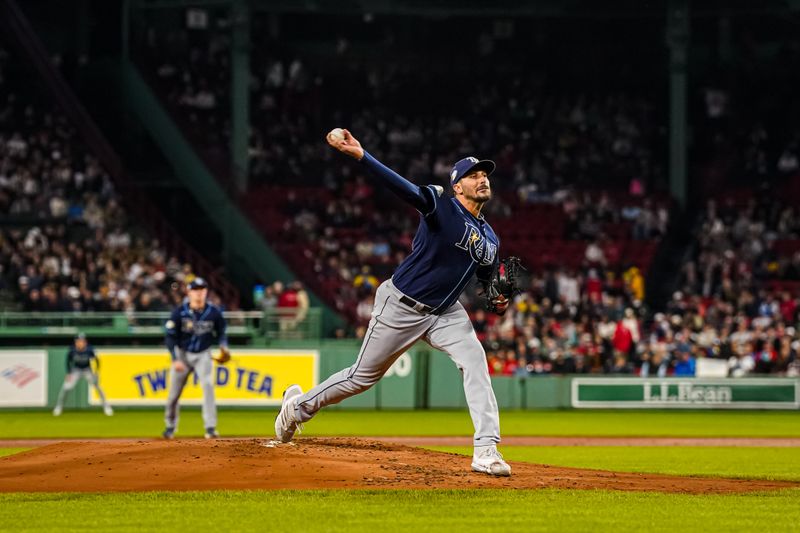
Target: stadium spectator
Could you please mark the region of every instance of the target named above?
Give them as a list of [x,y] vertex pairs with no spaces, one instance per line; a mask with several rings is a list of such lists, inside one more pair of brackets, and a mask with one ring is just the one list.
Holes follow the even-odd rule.
[[[382,191],[375,189],[357,166],[334,163],[318,134],[346,113],[353,128],[388,163],[421,182],[435,183],[445,180],[456,155],[471,151],[497,155],[498,169],[494,186],[498,192],[487,215],[493,219],[524,220],[516,210],[528,206],[536,210],[561,202],[567,222],[557,239],[596,241],[580,248],[578,261],[561,265],[560,290],[568,305],[575,305],[585,273],[583,259],[603,270],[623,268],[625,253],[617,241],[634,237],[634,220],[640,212],[653,215],[638,237],[655,240],[666,232],[666,210],[661,202],[644,196],[644,188],[664,173],[657,147],[659,131],[653,105],[643,96],[610,90],[570,92],[534,72],[505,84],[491,79],[468,89],[464,97],[473,103],[469,114],[452,108],[452,77],[447,75],[451,57],[433,58],[431,68],[417,69],[413,86],[405,88],[408,78],[397,74],[406,67],[370,61],[354,62],[350,70],[332,75],[326,61],[304,56],[287,45],[254,60],[253,69],[255,108],[251,141],[251,174],[253,186],[245,203],[252,213],[279,212],[284,231],[267,235],[298,271],[312,258],[314,275],[303,279],[336,309],[357,321],[355,310],[364,296],[358,289],[366,278],[369,287],[390,275],[391,257],[409,252],[416,218],[387,203]],[[229,69],[221,53],[230,44],[213,29],[203,32],[175,31],[161,36],[151,29],[141,58],[156,75],[155,84],[170,103],[180,124],[190,123],[186,134],[203,148],[216,134],[195,129],[214,128],[226,120],[219,107],[207,121],[178,102],[182,94],[193,94],[201,79],[215,78],[204,86],[217,91],[216,101],[223,101]],[[607,185],[624,190],[635,175],[641,186],[631,195],[591,194],[564,184]],[[406,95],[424,88],[432,105],[429,111],[407,106]],[[440,148],[434,158],[420,141],[431,138]],[[353,87],[358,87],[358,102],[381,102],[377,105],[351,106]],[[613,224],[615,235],[604,240],[604,228]],[[302,120],[294,120],[291,110],[303,107]],[[491,54],[485,58],[487,67],[493,67],[497,59]],[[365,267],[371,267],[371,276],[360,275]]]
[[110,177],[80,139],[65,117],[54,110],[48,102],[40,101],[25,79],[9,73],[13,58],[0,46],[0,215],[6,224],[0,230],[0,273],[3,277],[2,285],[13,290],[18,307],[28,311],[143,311],[166,310],[180,301],[179,284],[190,281],[193,276],[191,266],[182,264],[177,257],[169,257],[158,241],[151,239],[132,225],[119,201]]
[[[774,220],[775,238],[764,237],[761,209],[716,208],[702,230],[700,251],[684,268],[680,292],[652,322],[644,306],[647,263],[653,249],[628,246],[630,239],[653,246],[668,232],[670,204],[654,194],[664,170],[655,107],[645,96],[588,88],[580,94],[558,87],[556,78],[544,80],[535,73],[504,84],[490,80],[469,88],[464,97],[474,103],[468,116],[450,109],[446,62],[439,68],[419,69],[411,90],[427,89],[431,110],[408,109],[402,66],[364,61],[332,77],[324,61],[303,57],[289,46],[258,59],[253,66],[255,114],[251,144],[252,210],[278,212],[285,231],[268,236],[298,271],[311,263],[310,284],[335,307],[362,325],[357,309],[368,299],[367,289],[392,273],[384,268],[392,255],[408,253],[415,217],[393,209],[355,166],[333,164],[318,135],[345,114],[366,142],[391,165],[424,184],[443,181],[455,156],[470,150],[495,155],[498,163],[494,210],[487,214],[494,226],[509,218],[510,232],[499,231],[507,247],[517,234],[527,250],[536,232],[524,233],[522,213],[543,212],[542,221],[558,221],[536,252],[583,242],[576,252],[554,252],[552,258],[532,267],[529,289],[518,296],[508,316],[498,319],[481,311],[479,297],[464,298],[495,372],[502,373],[513,349],[518,372],[612,371],[662,375],[674,374],[688,342],[690,360],[701,356],[735,360],[731,372],[750,372],[756,368],[754,356],[742,348],[754,339],[739,339],[743,330],[755,338],[766,335],[765,327],[797,324],[797,300],[750,284],[767,276],[800,280],[800,253],[783,257],[775,241],[781,236],[800,235],[797,215],[787,207]],[[205,39],[183,35],[169,57],[155,53],[155,65],[168,62],[185,75],[156,68],[169,95],[179,95],[213,64],[219,77],[228,76],[225,65],[214,57],[229,44],[223,39]],[[729,92],[714,87],[706,100],[711,120],[721,120],[732,112]],[[779,151],[780,168],[790,173],[796,151],[789,141]],[[352,108],[337,94],[359,87],[358,106]],[[767,363],[762,353],[760,369],[788,371],[792,363]],[[763,153],[764,130],[756,127],[749,139]],[[431,156],[420,143],[422,138],[436,140],[438,157]],[[291,110],[304,106],[303,121],[290,120]],[[213,84],[217,101],[222,101],[225,83]],[[353,52],[349,41],[336,48],[344,57]],[[499,60],[490,47],[486,47],[488,62]],[[153,53],[161,50],[158,35],[151,43]],[[217,107],[214,124],[225,122]]]
[[279,327],[282,332],[296,329],[306,318],[310,304],[308,294],[300,281],[294,281],[287,286],[278,296],[277,308],[276,309],[279,314]]
[[680,352],[679,350],[678,355],[679,358],[674,367],[674,376],[691,377],[695,376],[696,366],[696,361],[691,352],[689,351]]

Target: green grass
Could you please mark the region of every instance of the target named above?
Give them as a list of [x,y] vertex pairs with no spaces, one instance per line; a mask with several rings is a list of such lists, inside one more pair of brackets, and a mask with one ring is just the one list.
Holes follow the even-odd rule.
[[[617,411],[507,411],[501,413],[502,435],[651,436],[722,437],[727,436],[758,437],[762,436],[800,437],[800,425],[797,412]],[[113,417],[106,417],[97,411],[67,411],[57,419],[48,412],[0,412],[0,435],[4,438],[123,437],[158,436],[163,428],[163,412],[155,410],[128,410],[118,409]],[[467,411],[352,411],[330,410],[322,412],[306,426],[305,435],[470,435],[473,429]],[[219,429],[224,436],[262,436],[271,434],[275,410],[224,410],[220,411]],[[185,409],[182,413],[180,436],[201,436],[203,429],[199,409]]]
[[0,457],[11,455],[29,450],[31,448],[0,448]]
[[[656,473],[686,476],[726,477],[777,480],[800,481],[800,455],[797,448],[757,447],[608,447],[580,446],[559,447],[501,446],[501,450],[506,460],[574,467],[618,471]],[[471,455],[472,447],[429,447],[435,450]]]
[[538,530],[585,531],[753,531],[758,530],[781,531],[797,530],[800,519],[800,489],[756,494],[703,496],[602,491],[535,490],[531,491],[477,490],[473,491],[322,491],[226,492],[91,494],[0,494],[0,528],[9,527],[15,531],[113,530],[133,532],[175,530],[213,531],[233,529],[239,531],[340,531],[350,533],[384,531],[534,531]]
[[[526,491],[485,490],[463,491],[224,491],[177,493],[153,492],[114,494],[0,494],[0,531],[56,531],[75,530],[156,531],[276,530],[361,532],[388,531],[526,531],[549,530],[576,531],[712,531],[796,531],[800,522],[800,489],[740,495],[694,495],[546,489]],[[503,447],[503,452],[509,460],[624,471],[655,472],[684,475],[743,477],[800,481],[800,455],[795,448],[673,447]],[[706,436],[800,436],[797,412],[722,412],[521,411],[501,413],[503,435]],[[0,435],[5,438],[132,437],[159,435],[163,424],[161,411],[119,410],[111,419],[99,413],[67,411],[58,419],[45,412],[0,412]],[[471,435],[472,427],[466,411],[375,412],[325,411],[306,426],[305,435]],[[275,410],[221,410],[220,429],[224,435],[270,435]],[[203,426],[197,409],[184,410],[181,436],[200,436]],[[450,451],[471,453],[471,448],[446,448]],[[0,449],[1,454],[22,449]]]

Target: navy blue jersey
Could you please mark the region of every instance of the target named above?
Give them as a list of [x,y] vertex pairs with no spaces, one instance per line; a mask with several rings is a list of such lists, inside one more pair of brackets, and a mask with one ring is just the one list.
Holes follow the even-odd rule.
[[87,345],[83,350],[78,351],[74,345],[68,351],[66,364],[67,366],[67,372],[71,372],[73,370],[82,370],[91,369],[91,365],[92,359],[96,359],[96,355],[92,346]]
[[184,303],[173,311],[165,326],[166,330],[166,345],[174,361],[176,357],[175,348],[190,352],[201,352],[210,348],[216,337],[216,342],[221,346],[227,346],[226,325],[221,309],[215,305],[207,303],[202,310],[194,310],[190,308],[188,302]]
[[407,201],[419,211],[421,220],[412,244],[412,251],[399,266],[392,277],[394,285],[402,292],[415,300],[434,308],[434,313],[442,312],[455,303],[474,274],[478,274],[479,279],[488,279],[498,258],[499,239],[482,215],[477,219],[456,199],[445,194],[441,186],[418,187],[395,173],[365,152],[362,162],[381,179],[399,196]]

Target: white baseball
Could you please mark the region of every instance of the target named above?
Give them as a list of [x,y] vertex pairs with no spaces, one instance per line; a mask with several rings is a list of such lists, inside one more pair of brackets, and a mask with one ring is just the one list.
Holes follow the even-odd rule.
[[344,141],[345,137],[344,130],[340,128],[334,128],[329,134],[333,140],[337,142]]

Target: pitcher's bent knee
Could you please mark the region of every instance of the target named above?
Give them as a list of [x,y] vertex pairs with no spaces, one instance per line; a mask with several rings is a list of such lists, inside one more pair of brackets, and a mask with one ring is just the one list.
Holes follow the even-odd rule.
[[354,394],[359,394],[366,391],[372,387],[380,378],[376,379],[372,379],[368,377],[355,375],[353,376],[348,376],[346,383]]

